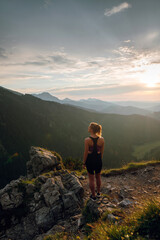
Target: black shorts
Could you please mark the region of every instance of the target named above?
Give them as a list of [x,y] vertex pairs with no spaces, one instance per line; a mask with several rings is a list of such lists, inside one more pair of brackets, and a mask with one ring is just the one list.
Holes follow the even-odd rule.
[[102,162],[101,153],[95,153],[97,154],[91,153],[89,153],[86,160],[86,166],[88,173],[93,174],[94,174],[94,170],[96,174],[101,172],[102,166]]

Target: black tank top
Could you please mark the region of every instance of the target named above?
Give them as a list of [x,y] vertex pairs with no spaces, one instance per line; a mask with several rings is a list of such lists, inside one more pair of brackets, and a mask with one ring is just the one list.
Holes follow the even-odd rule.
[[[90,145],[89,150],[93,152],[93,153],[97,153],[97,141],[99,137],[95,138],[94,138],[90,136],[91,140],[92,138],[93,143],[93,147],[91,146]],[[94,150],[91,150],[92,149]]]

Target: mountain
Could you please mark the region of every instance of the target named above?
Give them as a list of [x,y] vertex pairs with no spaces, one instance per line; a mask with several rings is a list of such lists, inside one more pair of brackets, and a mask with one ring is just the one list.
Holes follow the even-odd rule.
[[153,106],[150,108],[148,109],[154,112],[160,112],[160,105],[157,105]]
[[156,102],[158,101],[154,102],[150,101],[151,102],[147,101],[117,101],[113,103],[120,105],[121,106],[131,106],[139,108],[148,109],[148,110],[154,108],[154,106],[159,105],[160,103],[160,102]]
[[1,86],[0,87],[0,88],[4,89],[5,91],[5,89],[15,94],[22,96],[23,94],[19,92],[6,88],[5,88]]
[[[122,102],[122,105],[119,105],[115,103],[109,102],[104,101],[92,98],[87,99],[82,99],[78,101],[72,100],[68,98],[66,98],[63,100],[61,100],[55,97],[48,93],[44,92],[45,93],[37,94],[31,94],[33,95],[40,98],[40,99],[50,101],[58,102],[64,104],[66,104],[79,107],[85,109],[94,111],[102,113],[109,113],[125,115],[139,114],[142,115],[150,115],[152,112],[152,110],[151,110],[140,108],[133,106],[127,105],[127,102]],[[128,104],[131,104],[131,102],[128,102]],[[124,107],[123,105],[124,103]]]
[[54,96],[47,92],[42,92],[44,93],[36,94],[31,94],[34,96],[46,101],[50,101],[59,102],[60,104],[61,100],[60,100]]

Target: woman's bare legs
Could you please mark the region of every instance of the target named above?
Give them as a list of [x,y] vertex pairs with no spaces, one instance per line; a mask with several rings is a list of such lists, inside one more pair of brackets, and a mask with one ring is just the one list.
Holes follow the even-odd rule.
[[95,187],[94,178],[94,174],[92,174],[88,173],[89,181],[89,186],[92,193],[92,196],[95,197]]
[[97,192],[100,193],[101,183],[101,173],[97,173],[96,175],[95,173],[96,178]]

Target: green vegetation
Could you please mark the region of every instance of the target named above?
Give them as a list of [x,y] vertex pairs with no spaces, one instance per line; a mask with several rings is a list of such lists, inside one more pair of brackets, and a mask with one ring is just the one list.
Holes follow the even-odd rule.
[[[159,229],[160,221],[160,203],[154,199],[153,200],[145,202],[143,207],[135,209],[134,213],[128,216],[123,211],[118,209],[113,212],[116,216],[116,212],[122,216],[121,221],[117,219],[114,223],[110,221],[103,215],[99,219],[95,216],[91,216],[87,208],[84,208],[83,214],[87,217],[86,221],[87,221],[88,228],[85,228],[86,234],[83,239],[88,240],[141,240],[152,239],[156,240],[160,239],[160,227]],[[43,240],[73,240],[80,239],[80,236],[72,236],[72,234],[61,232],[63,233],[58,233],[54,235],[49,235],[44,237]],[[110,212],[106,212],[106,215]]]
[[102,215],[101,219],[103,220],[101,221],[106,221],[108,216],[108,214],[114,214],[114,215],[118,217],[116,217],[118,221],[119,217],[124,217],[124,213],[122,209],[116,208],[111,210],[106,210]]
[[65,232],[60,232],[62,233],[57,233],[54,235],[48,235],[43,238],[43,240],[80,240],[80,237],[78,236],[74,236],[76,235],[69,234]]
[[88,205],[87,204],[89,200],[87,200],[83,209],[82,210],[82,214],[85,218],[85,232],[87,235],[91,233],[91,228],[90,224],[95,222],[99,219],[100,215],[99,216],[98,212],[90,211],[90,209]]
[[29,94],[19,95],[0,87],[0,143],[0,187],[2,187],[13,179],[17,179],[21,175],[26,175],[26,162],[29,158],[29,151],[31,146],[39,146],[59,153],[62,157],[64,159],[71,155],[74,160],[78,156],[82,161],[84,148],[84,138],[88,136],[88,124],[93,121],[100,123],[103,127],[103,136],[105,140],[105,148],[103,162],[103,167],[110,168],[117,168],[131,161],[136,161],[136,158],[132,156],[133,146],[137,145],[141,145],[147,142],[153,142],[160,141],[160,121],[154,119],[149,117],[134,115],[128,116],[124,116],[113,114],[105,114],[92,112],[71,106],[48,101],[44,101]]
[[81,160],[78,158],[76,158],[68,157],[64,159],[63,162],[63,163],[65,167],[66,168],[70,170],[75,170],[82,171],[82,160]]
[[122,166],[124,167],[119,168],[106,170],[102,170],[102,176],[116,175],[125,173],[126,172],[127,172],[139,169],[140,168],[146,167],[147,166],[160,164],[160,161],[158,160],[152,160],[150,161],[135,162],[127,163],[129,164]]
[[104,240],[123,240],[121,239],[127,240],[154,239],[160,239],[160,227],[159,229],[160,221],[160,203],[155,200],[151,200],[153,201],[147,202],[145,203],[142,209],[137,209],[135,213],[127,218],[127,215],[125,219],[121,224],[117,222],[113,223],[109,222],[109,220],[104,221],[100,220],[94,224],[92,224],[92,231],[90,235],[89,234],[88,239],[97,240],[95,239]]
[[[141,145],[135,146],[134,145],[134,149],[132,155],[138,160],[149,159],[152,159],[153,155],[154,156],[152,153],[152,157],[150,156],[150,152],[155,149],[160,148],[160,141],[156,141],[154,142],[146,143]],[[160,155],[159,153],[159,158],[157,159],[160,159]],[[147,158],[147,154],[148,156],[148,158]]]

